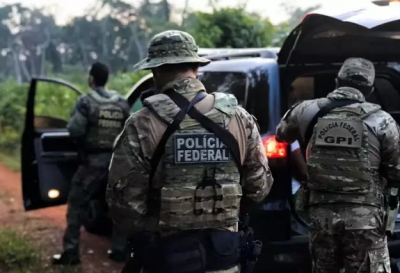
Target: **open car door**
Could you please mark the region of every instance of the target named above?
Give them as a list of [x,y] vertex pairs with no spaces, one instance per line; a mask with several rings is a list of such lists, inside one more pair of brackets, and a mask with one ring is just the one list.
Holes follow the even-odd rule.
[[75,104],[81,92],[71,84],[60,80],[47,78],[32,78],[30,84],[26,107],[25,127],[22,137],[21,164],[23,197],[25,210],[32,210],[52,206],[60,205],[66,203],[70,187],[70,182],[77,168],[79,161],[77,150],[66,128],[67,122]]

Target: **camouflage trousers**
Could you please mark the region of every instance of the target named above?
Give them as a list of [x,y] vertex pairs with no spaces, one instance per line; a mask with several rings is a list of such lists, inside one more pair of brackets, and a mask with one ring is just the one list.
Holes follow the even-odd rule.
[[[337,272],[352,273],[390,273],[390,261],[387,244],[387,239],[379,225],[375,228],[369,229],[353,229],[345,228],[346,219],[336,219],[331,226],[321,225],[321,221],[312,221],[310,228],[310,250],[313,262],[313,273],[333,273]],[[321,215],[313,215],[311,212],[310,219],[321,219]],[[354,220],[350,218],[348,222]]]
[[[96,188],[96,184],[100,183],[104,183],[104,188],[108,174],[108,170],[109,169],[89,166],[85,164],[79,167],[72,180],[71,188],[68,199],[67,218],[67,227],[63,239],[64,251],[79,253],[79,249],[80,229],[82,225],[84,216],[88,209],[90,197],[93,193],[93,188]],[[112,243],[112,249],[115,251],[126,251],[127,243],[125,239],[117,234],[113,230]]]

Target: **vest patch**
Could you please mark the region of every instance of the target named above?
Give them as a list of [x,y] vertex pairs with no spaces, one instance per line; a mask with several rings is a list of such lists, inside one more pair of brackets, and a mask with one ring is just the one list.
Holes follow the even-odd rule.
[[212,133],[174,133],[174,146],[175,164],[180,164],[215,163],[230,162],[230,155],[229,150],[222,141],[218,138]]
[[122,112],[118,110],[101,109],[99,112],[98,119],[98,126],[104,128],[120,128],[124,127],[122,122],[124,118],[124,117]]
[[362,121],[350,120],[328,119],[319,119],[316,129],[316,135],[315,146],[330,146],[339,147],[358,148],[362,148],[362,136],[364,128]]

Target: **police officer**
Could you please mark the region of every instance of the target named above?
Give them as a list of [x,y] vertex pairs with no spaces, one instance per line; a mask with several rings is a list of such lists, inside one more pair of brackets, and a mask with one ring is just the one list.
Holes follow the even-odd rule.
[[276,136],[278,141],[292,142],[300,136],[307,144],[307,160],[309,175],[308,187],[309,191],[308,212],[311,219],[310,232],[310,243],[313,262],[313,272],[323,273],[344,271],[345,272],[390,272],[389,257],[385,233],[383,199],[387,187],[399,188],[400,174],[400,162],[399,129],[392,117],[377,105],[365,101],[374,89],[375,71],[373,64],[369,61],[361,58],[350,58],[345,61],[337,76],[337,88],[325,98],[305,101],[293,106],[285,115],[278,127]]
[[[239,246],[238,219],[242,195],[256,202],[261,202],[270,191],[273,181],[256,122],[250,114],[238,105],[235,97],[231,94],[221,93],[207,94],[204,86],[197,78],[198,67],[207,65],[210,61],[197,55],[198,48],[193,37],[185,32],[172,30],[160,33],[151,40],[147,58],[137,66],[141,69],[152,70],[157,93],[144,100],[144,108],[132,115],[128,120],[115,148],[110,166],[109,182],[106,195],[112,216],[120,231],[132,238],[144,231],[154,232],[158,238],[152,246],[147,246],[148,252],[138,257],[143,258],[144,268],[149,272],[178,272],[187,273],[226,270],[225,272],[239,272],[237,250]],[[208,242],[213,242],[213,246],[206,245],[206,238],[211,238]],[[221,259],[219,250],[228,255]]]
[[[98,62],[93,64],[89,73],[89,85],[92,90],[89,94],[81,96],[78,100],[73,111],[67,127],[70,134],[75,140],[81,153],[83,156],[83,160],[72,180],[72,185],[68,200],[67,221],[67,227],[64,237],[64,253],[54,255],[53,260],[53,264],[77,264],[80,262],[79,257],[79,239],[82,222],[92,195],[101,187],[105,190],[108,173],[108,168],[112,152],[112,146],[117,135],[122,131],[125,121],[129,115],[129,106],[126,100],[119,95],[114,91],[107,91],[105,88],[109,74],[108,66]],[[109,251],[109,258],[121,262],[125,261],[126,241],[119,236],[113,235],[113,251]]]

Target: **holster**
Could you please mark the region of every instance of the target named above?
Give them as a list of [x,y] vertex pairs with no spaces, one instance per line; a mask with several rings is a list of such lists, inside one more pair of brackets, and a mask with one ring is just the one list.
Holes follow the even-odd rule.
[[140,273],[141,271],[152,257],[148,257],[149,250],[154,243],[157,239],[157,234],[150,232],[141,232],[128,240],[128,246],[130,250],[130,257],[121,272],[122,273]]
[[246,214],[243,221],[241,224],[241,229],[245,240],[245,244],[242,249],[241,270],[242,273],[250,273],[254,272],[255,265],[258,260],[258,258],[261,254],[262,250],[262,242],[254,239],[254,233],[253,229],[249,226],[250,218],[248,214]]
[[145,270],[151,273],[203,273],[211,271],[227,270],[238,265],[242,265],[242,272],[250,273],[254,270],[254,266],[261,251],[262,246],[261,242],[253,241],[253,234],[252,229],[249,233],[239,232],[234,232],[222,230],[208,229],[209,230],[189,231],[183,231],[173,235],[161,239],[157,242],[152,244],[145,255],[148,259],[144,258],[144,266]]
[[385,231],[388,236],[392,235],[394,230],[399,208],[399,204],[398,189],[396,188],[391,188],[387,190],[389,190],[389,194],[387,194],[385,205],[386,207],[386,211],[385,215],[384,222]]

